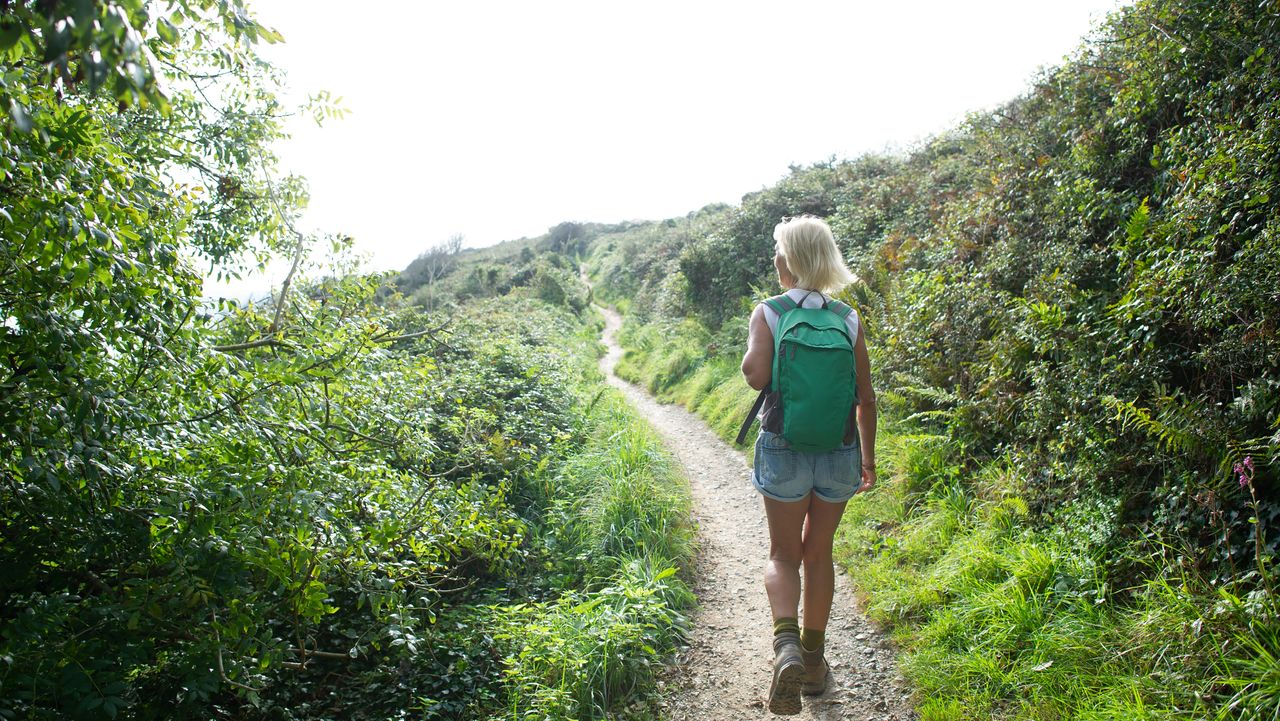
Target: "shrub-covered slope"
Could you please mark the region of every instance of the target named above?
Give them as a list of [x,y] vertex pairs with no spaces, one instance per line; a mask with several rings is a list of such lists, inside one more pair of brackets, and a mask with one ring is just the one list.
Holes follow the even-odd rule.
[[503,267],[501,273],[526,279],[448,304],[406,302],[384,278],[350,271],[329,278],[292,274],[271,300],[258,304],[210,303],[201,297],[200,266],[226,276],[280,253],[300,264],[320,239],[302,238],[291,224],[306,195],[299,179],[276,177],[269,146],[280,134],[275,72],[255,55],[254,42],[279,39],[237,2],[6,2],[0,21],[0,475],[0,719],[601,718],[632,707],[681,635],[689,596],[676,572],[690,556],[687,504],[679,476],[650,432],[603,383],[596,367],[598,330],[566,241]]

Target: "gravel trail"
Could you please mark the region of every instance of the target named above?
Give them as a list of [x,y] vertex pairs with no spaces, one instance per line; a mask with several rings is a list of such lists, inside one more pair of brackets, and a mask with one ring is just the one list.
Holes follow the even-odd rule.
[[[772,661],[771,622],[762,577],[769,543],[761,498],[750,484],[747,458],[714,435],[700,419],[679,406],[660,404],[642,390],[615,377],[612,370],[623,353],[614,340],[621,318],[609,309],[601,309],[607,321],[603,339],[610,350],[600,364],[611,384],[618,388],[658,432],[682,466],[691,486],[699,543],[695,587],[700,606],[694,613],[690,644],[661,682],[666,692],[664,711],[670,721],[730,721],[771,717],[765,706]],[[892,644],[861,612],[848,579],[838,568],[835,598],[827,636],[827,656],[833,671],[825,695],[806,698],[799,719],[855,719],[859,721],[907,721],[917,718],[910,705],[910,693],[896,669]]]

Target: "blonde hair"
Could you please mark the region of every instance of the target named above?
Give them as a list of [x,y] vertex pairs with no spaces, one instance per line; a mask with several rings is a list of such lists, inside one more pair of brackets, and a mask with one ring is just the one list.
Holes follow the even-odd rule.
[[819,290],[828,294],[834,294],[856,279],[846,265],[836,244],[830,227],[820,218],[806,215],[794,218],[786,218],[775,226],[773,236],[777,244],[777,250],[786,262],[786,267],[796,281],[796,287]]

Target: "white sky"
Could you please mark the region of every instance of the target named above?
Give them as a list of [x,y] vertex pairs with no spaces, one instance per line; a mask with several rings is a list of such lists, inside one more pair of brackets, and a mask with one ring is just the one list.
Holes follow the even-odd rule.
[[308,177],[313,198],[300,229],[350,233],[373,269],[400,269],[430,245],[462,232],[471,247],[537,234],[564,220],[610,222],[680,216],[714,201],[736,203],[744,194],[773,184],[786,175],[790,166],[910,145],[1025,91],[1039,68],[1059,64],[1117,0],[1005,0],[861,2],[609,2],[381,2],[363,8],[346,0],[251,0],[257,18],[285,34],[286,44],[264,48],[262,53],[287,72],[295,99],[324,89],[341,98],[350,115],[319,128],[307,117],[289,125],[294,138],[278,147],[284,169]]

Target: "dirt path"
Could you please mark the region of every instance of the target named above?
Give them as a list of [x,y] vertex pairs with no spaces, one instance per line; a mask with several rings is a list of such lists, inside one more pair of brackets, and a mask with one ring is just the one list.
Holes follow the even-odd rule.
[[[700,546],[695,589],[700,606],[694,614],[691,644],[663,683],[670,697],[664,703],[667,718],[673,721],[733,721],[769,717],[764,703],[771,671],[771,621],[762,581],[768,539],[762,502],[750,482],[747,462],[743,455],[715,436],[700,419],[678,406],[660,404],[638,388],[616,378],[612,372],[622,352],[612,337],[621,324],[617,314],[603,308],[606,320],[604,339],[610,350],[600,365],[610,380],[658,431],[680,463],[690,481]],[[827,638],[827,656],[832,668],[831,684],[824,696],[806,698],[800,719],[914,720],[889,642],[860,612],[848,579],[838,572],[835,600]]]

